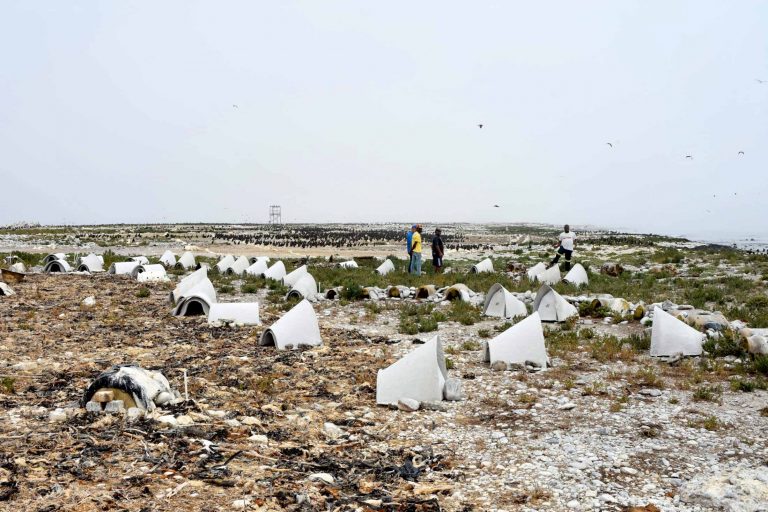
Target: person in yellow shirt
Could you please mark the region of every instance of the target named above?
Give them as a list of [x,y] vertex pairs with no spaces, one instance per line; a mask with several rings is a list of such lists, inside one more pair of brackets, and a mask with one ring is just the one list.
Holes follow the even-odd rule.
[[422,248],[422,240],[421,235],[422,229],[421,225],[417,225],[416,230],[413,234],[411,244],[411,258],[410,273],[420,276],[421,274]]

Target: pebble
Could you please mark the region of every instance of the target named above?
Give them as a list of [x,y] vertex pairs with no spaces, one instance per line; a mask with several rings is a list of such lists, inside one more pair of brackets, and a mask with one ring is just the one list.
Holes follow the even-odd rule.
[[331,422],[325,422],[323,427],[323,431],[328,438],[333,440],[337,439],[345,434],[344,430],[338,426]]
[[331,474],[327,473],[316,473],[309,476],[307,480],[314,481],[319,481],[330,485],[335,483],[335,478]]
[[167,424],[172,426],[176,426],[178,422],[176,418],[172,415],[164,415],[156,418],[156,422]]
[[65,410],[61,408],[58,408],[50,412],[49,417],[49,422],[63,422],[67,420],[67,415]]
[[646,396],[657,397],[661,395],[663,393],[659,390],[654,388],[644,388],[639,391],[639,393]]
[[420,406],[420,402],[416,400],[408,398],[402,398],[398,400],[397,406],[399,410],[409,412],[414,412],[418,410]]

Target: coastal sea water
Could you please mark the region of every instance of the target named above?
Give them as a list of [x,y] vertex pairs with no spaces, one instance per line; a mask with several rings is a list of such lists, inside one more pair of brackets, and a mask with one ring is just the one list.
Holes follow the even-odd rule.
[[757,252],[768,252],[768,233],[735,233],[711,232],[690,232],[679,235],[693,241],[722,245],[730,247]]

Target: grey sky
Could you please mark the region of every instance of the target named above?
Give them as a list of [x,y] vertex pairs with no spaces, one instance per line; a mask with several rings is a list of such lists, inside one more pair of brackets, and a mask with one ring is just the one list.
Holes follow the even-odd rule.
[[671,233],[768,231],[768,1],[445,2],[236,2],[4,1],[0,18],[0,224],[24,219],[50,223],[174,221],[266,221],[269,203],[281,204],[287,221],[536,221],[607,225]]

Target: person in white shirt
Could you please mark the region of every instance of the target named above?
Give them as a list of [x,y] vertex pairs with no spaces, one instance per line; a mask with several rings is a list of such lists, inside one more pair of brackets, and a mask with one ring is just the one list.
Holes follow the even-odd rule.
[[550,268],[556,264],[557,264],[561,255],[565,255],[565,264],[566,270],[570,270],[571,257],[574,249],[574,245],[575,233],[570,231],[569,225],[564,225],[564,231],[559,236],[559,242],[553,246],[558,248],[557,253],[554,258],[550,263],[547,268]]

